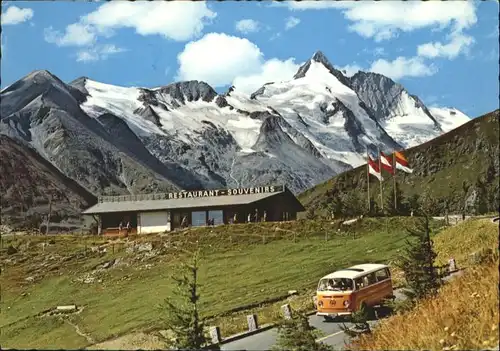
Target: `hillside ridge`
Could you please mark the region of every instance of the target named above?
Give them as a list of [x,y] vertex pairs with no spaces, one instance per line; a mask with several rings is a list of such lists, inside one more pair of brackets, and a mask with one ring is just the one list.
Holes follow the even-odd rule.
[[[446,211],[462,214],[465,205],[468,212],[477,212],[498,211],[499,198],[498,193],[498,181],[500,176],[498,155],[499,151],[499,109],[474,119],[455,129],[423,144],[402,151],[413,170],[412,175],[397,170],[396,175],[397,184],[405,202],[411,197],[428,197],[433,214],[444,215]],[[362,165],[339,175],[300,194],[299,198],[306,207],[312,208],[319,213],[325,214],[330,203],[336,197],[347,197],[354,194],[367,204],[366,165]],[[386,207],[393,193],[393,179],[384,171],[384,203]],[[375,207],[379,207],[380,201],[378,180],[371,176],[370,179],[371,197]],[[464,185],[468,190],[464,192]]]

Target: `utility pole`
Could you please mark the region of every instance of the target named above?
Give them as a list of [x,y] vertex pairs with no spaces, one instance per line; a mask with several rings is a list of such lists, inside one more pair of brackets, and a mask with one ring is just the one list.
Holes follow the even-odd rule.
[[371,212],[371,208],[370,191],[370,179],[369,166],[369,162],[368,164],[369,157],[368,148],[366,149],[367,157],[367,190],[368,196],[367,194],[368,208],[368,214],[372,213]]
[[49,231],[50,220],[52,208],[52,195],[50,195],[49,198],[49,207],[47,219],[46,226],[46,230],[45,235],[48,235]]

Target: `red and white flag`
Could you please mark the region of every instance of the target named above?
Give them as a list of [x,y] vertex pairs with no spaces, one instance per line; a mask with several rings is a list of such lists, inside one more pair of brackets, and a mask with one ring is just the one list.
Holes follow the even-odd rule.
[[399,169],[407,173],[412,173],[413,171],[414,170],[408,167],[409,165],[407,160],[403,154],[401,153],[396,151],[394,154],[395,157],[396,169]]
[[394,170],[390,157],[386,156],[383,152],[380,152],[381,167],[387,171],[391,174],[394,175]]
[[371,174],[381,181],[383,180],[381,173],[381,171],[377,162],[373,161],[369,155],[368,158],[368,164],[369,174]]

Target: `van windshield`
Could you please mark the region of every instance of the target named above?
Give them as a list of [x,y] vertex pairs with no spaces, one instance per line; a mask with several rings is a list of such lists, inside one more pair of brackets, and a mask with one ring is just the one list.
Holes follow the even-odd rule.
[[321,279],[318,285],[318,291],[342,291],[353,290],[354,285],[352,279],[346,278],[332,278],[328,279]]

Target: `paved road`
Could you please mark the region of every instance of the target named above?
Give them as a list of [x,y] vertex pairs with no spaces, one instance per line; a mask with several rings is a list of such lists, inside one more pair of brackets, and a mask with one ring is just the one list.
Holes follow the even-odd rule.
[[[277,328],[273,328],[263,332],[238,340],[222,345],[221,350],[268,350],[275,344],[278,334]],[[309,321],[310,325],[321,331],[325,335],[316,340],[333,346],[339,349],[343,348],[348,339],[347,337],[341,329],[342,323],[336,322],[325,322],[323,318],[315,315],[309,317]],[[351,323],[345,323],[346,326],[351,327]],[[369,323],[374,326],[375,321]]]
[[[348,337],[340,328],[343,324],[340,322],[325,322],[323,318],[315,315],[309,317],[309,324],[322,332],[324,336],[317,339],[317,341],[333,346],[335,349],[342,350],[344,349],[345,343],[349,341]],[[222,345],[220,350],[269,350],[276,343],[277,337],[277,329],[273,328],[251,336]],[[396,299],[403,299],[404,297],[400,289],[394,292]],[[452,276],[461,274],[461,270],[445,278],[446,281]],[[369,323],[372,327],[378,322],[376,321],[370,321]],[[353,325],[349,323],[344,324],[349,327]]]

